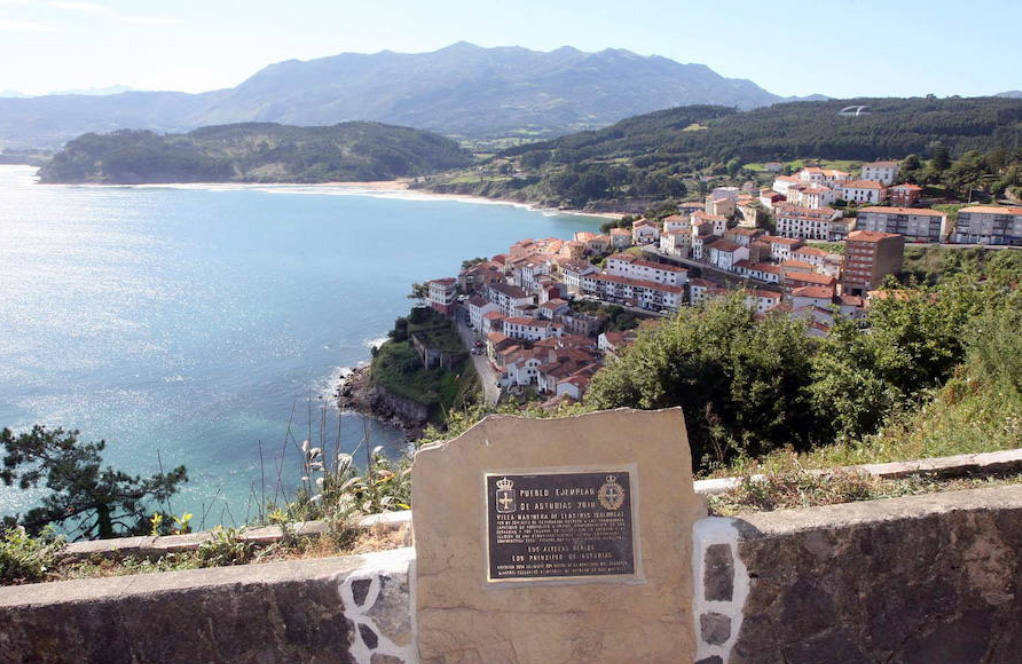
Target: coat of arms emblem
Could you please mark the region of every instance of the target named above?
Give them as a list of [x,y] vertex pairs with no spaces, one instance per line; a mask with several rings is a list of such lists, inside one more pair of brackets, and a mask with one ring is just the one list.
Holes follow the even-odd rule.
[[513,481],[505,477],[496,482],[497,488],[495,492],[496,510],[499,513],[511,513],[516,511],[516,492],[513,488]]
[[598,499],[601,505],[607,510],[612,511],[616,511],[623,505],[625,498],[625,492],[623,488],[617,481],[615,475],[608,475],[605,482],[598,491]]

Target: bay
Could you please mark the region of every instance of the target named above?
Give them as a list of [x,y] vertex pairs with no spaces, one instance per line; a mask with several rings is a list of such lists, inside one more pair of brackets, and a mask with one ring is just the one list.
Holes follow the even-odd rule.
[[[300,473],[293,450],[282,456],[284,435],[293,412],[296,439],[306,438],[309,403],[317,431],[321,408],[330,410],[329,440],[336,434],[337,415],[330,395],[341,370],[367,360],[369,349],[411,305],[406,296],[413,282],[456,274],[463,258],[496,254],[521,237],[570,237],[575,231],[596,229],[599,218],[545,213],[516,206],[397,195],[341,187],[261,186],[102,187],[37,185],[32,167],[0,166],[0,425],[20,431],[34,424],[80,429],[84,440],[106,439],[105,461],[140,475],[184,463],[191,479],[170,505],[176,513],[193,512],[196,526],[240,524],[253,515],[261,495],[272,496],[278,478],[292,489]],[[383,423],[346,412],[340,418],[341,448],[353,450],[368,427],[370,442],[395,456],[405,448],[402,433]],[[37,494],[0,486],[0,516],[22,512],[37,499]]]

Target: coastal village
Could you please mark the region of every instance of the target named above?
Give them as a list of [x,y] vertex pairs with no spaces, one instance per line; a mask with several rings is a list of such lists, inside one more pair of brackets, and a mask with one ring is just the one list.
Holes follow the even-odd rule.
[[[746,305],[759,316],[779,314],[805,320],[808,335],[827,336],[837,317],[863,318],[873,300],[884,296],[884,279],[901,272],[906,242],[1022,246],[1022,207],[967,205],[953,214],[921,204],[922,187],[899,181],[899,162],[880,161],[864,164],[856,177],[842,170],[807,166],[792,175],[781,175],[779,162],[764,165],[777,174],[771,187],[756,190],[754,184],[714,188],[703,200],[682,203],[666,217],[634,219],[629,227],[613,227],[605,234],[578,231],[572,239],[522,239],[505,252],[466,266],[458,276],[428,281],[427,305],[457,322],[462,339],[470,349],[489,401],[495,401],[503,391],[532,390],[549,405],[582,399],[595,372],[636,338],[638,328],[657,324],[683,306],[696,306],[741,290]],[[629,311],[639,327],[613,326],[610,312]]]

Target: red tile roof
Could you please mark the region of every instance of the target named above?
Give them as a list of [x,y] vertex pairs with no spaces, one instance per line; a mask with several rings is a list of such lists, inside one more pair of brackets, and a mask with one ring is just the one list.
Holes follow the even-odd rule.
[[925,208],[887,207],[889,206],[871,206],[859,209],[859,213],[870,212],[884,214],[916,215],[933,216],[947,216],[946,212]]

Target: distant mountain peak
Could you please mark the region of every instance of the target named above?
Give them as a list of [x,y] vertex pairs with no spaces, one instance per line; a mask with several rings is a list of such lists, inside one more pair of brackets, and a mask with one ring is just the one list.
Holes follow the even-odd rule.
[[291,59],[266,66],[234,88],[200,94],[135,92],[115,97],[37,98],[33,100],[0,99],[0,143],[16,141],[51,147],[88,131],[107,132],[122,128],[183,132],[200,126],[245,122],[276,122],[289,125],[322,126],[347,121],[375,121],[418,128],[467,139],[518,138],[545,138],[605,126],[627,117],[676,106],[706,104],[747,109],[772,104],[781,99],[746,80],[724,78],[704,64],[683,64],[665,57],[640,55],[626,49],[608,48],[592,54],[567,45],[551,51],[539,51],[517,46],[485,47],[460,40],[439,50],[423,53],[345,53],[304,61]]

